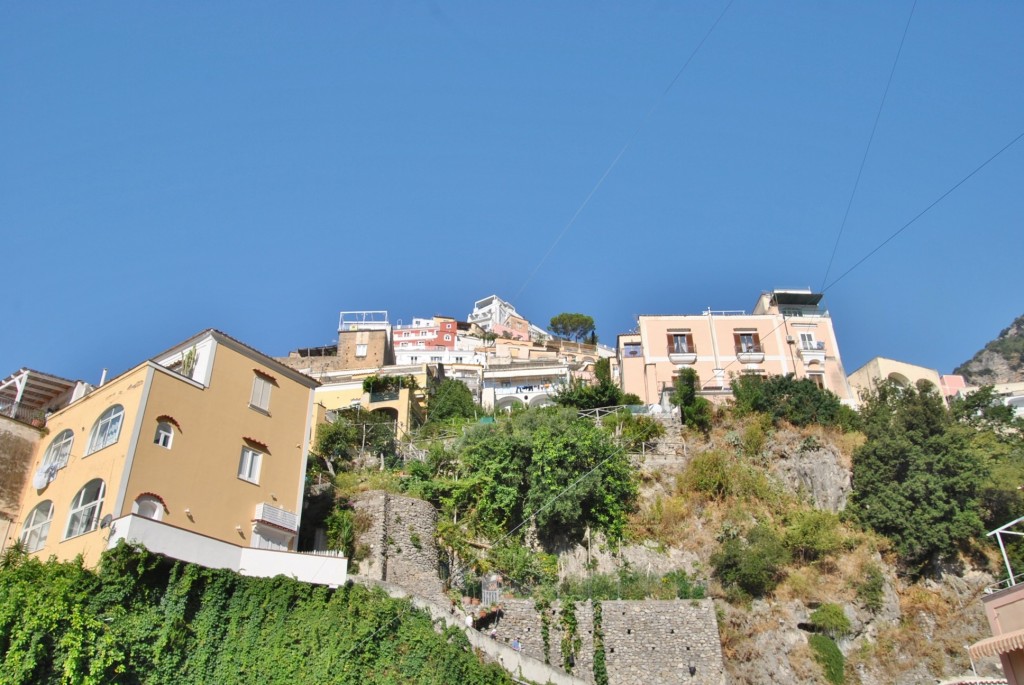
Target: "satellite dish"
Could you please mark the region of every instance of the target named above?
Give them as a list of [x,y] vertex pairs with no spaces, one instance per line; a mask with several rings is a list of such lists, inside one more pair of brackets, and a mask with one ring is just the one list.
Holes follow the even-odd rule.
[[107,514],[101,519],[100,524],[100,528],[104,529],[110,527],[112,520],[112,514]]
[[35,489],[40,490],[44,489],[49,484],[50,480],[47,475],[47,469],[44,467],[39,468],[33,476],[32,484]]

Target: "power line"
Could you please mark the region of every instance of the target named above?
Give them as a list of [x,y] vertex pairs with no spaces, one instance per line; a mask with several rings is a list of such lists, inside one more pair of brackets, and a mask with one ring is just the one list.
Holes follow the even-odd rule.
[[840,242],[854,199],[856,195],[865,165],[887,97],[902,51],[913,15],[918,0],[914,0],[911,10],[906,23],[900,43],[890,71],[889,75],[860,164],[853,187],[842,220],[822,282],[822,288],[824,288]]
[[684,72],[723,18],[735,0],[729,0],[725,7],[698,43],[684,63],[663,91],[661,95],[649,109],[639,124],[616,155],[595,184],[525,280],[516,295],[516,299],[520,296],[564,236],[575,223],[577,219],[629,148],[652,115]]
[[1018,135],[943,193],[936,199],[853,265],[837,278],[822,289],[822,293],[826,292],[859,266],[866,261],[919,219],[981,170],[1024,137],[1024,130]]

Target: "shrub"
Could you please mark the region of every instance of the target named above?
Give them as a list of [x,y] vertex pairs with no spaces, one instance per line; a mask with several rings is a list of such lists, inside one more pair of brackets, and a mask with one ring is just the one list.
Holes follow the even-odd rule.
[[713,413],[713,408],[710,402],[704,398],[697,396],[698,386],[698,378],[696,372],[689,367],[681,371],[675,380],[674,390],[670,398],[672,404],[679,407],[681,422],[688,427],[708,435],[712,427]]
[[810,615],[810,621],[816,630],[827,635],[834,640],[841,638],[849,634],[851,630],[851,624],[841,605],[830,603],[823,603]]
[[832,639],[822,634],[814,634],[809,637],[809,645],[816,661],[822,666],[826,680],[833,685],[842,685],[845,681],[844,673],[845,661],[842,653]]
[[725,541],[720,550],[711,556],[711,562],[715,574],[725,586],[732,586],[748,596],[761,597],[775,588],[784,576],[784,566],[789,560],[789,555],[777,533],[769,525],[761,523],[754,527],[748,534],[746,539],[734,538]]
[[830,555],[839,550],[843,543],[843,537],[839,530],[839,516],[826,511],[814,510],[807,510],[796,513],[785,530],[784,539],[786,545],[793,555],[802,561],[813,561]]
[[762,473],[739,461],[735,456],[720,450],[712,450],[695,455],[677,480],[678,485],[683,488],[698,492],[710,498],[720,500],[730,496],[745,498],[767,498],[770,491],[769,483]]
[[857,597],[860,599],[868,610],[874,613],[881,609],[884,595],[884,576],[880,567],[876,564],[870,563],[863,568],[864,580],[856,586]]
[[740,416],[756,412],[768,414],[774,421],[785,420],[794,425],[803,426],[811,424],[830,425],[850,424],[853,420],[848,413],[841,410],[842,404],[835,394],[821,388],[808,378],[798,379],[790,374],[783,376],[772,376],[765,378],[754,375],[742,376],[733,380],[734,411]]

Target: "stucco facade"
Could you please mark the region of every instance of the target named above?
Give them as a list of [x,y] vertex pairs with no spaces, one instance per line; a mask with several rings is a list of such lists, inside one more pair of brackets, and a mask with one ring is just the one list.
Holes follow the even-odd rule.
[[694,315],[643,315],[638,318],[638,328],[635,334],[619,336],[618,347],[620,378],[624,392],[637,394],[646,404],[662,403],[680,369],[693,368],[698,375],[701,393],[713,399],[730,397],[732,379],[744,374],[771,375],[793,374],[799,378],[808,378],[852,404],[856,401],[845,375],[831,319],[827,311],[818,307],[822,295],[808,291],[776,290],[761,294],[753,311],[707,311]]
[[[222,333],[209,330],[124,373],[48,418],[49,435],[36,447],[31,480],[21,497],[20,534],[33,554],[69,559],[81,554],[87,564],[94,564],[108,544],[110,522],[134,513],[179,529],[242,547],[293,550],[301,512],[305,468],[310,442],[314,381],[282,365]],[[49,513],[49,525],[41,525]]]

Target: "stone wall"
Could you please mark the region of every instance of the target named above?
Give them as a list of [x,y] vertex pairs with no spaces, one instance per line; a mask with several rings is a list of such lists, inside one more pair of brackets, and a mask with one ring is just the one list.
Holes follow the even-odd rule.
[[449,602],[438,572],[438,551],[435,537],[437,514],[430,502],[379,491],[372,491],[364,494],[353,501],[353,507],[367,516],[370,522],[369,529],[359,537],[356,544],[366,544],[371,552],[367,558],[359,562],[358,575],[397,584],[414,594],[445,605]]
[[[664,684],[721,685],[725,679],[715,608],[711,600],[675,600],[671,601],[602,601],[602,627],[606,665],[610,685],[660,685]],[[508,644],[515,638],[520,639],[525,654],[544,661],[543,628],[545,621],[531,600],[503,600],[501,617],[494,624],[497,641]],[[575,604],[577,634],[580,644],[571,673],[593,683],[593,611],[589,601]],[[551,665],[560,666],[564,663],[561,647],[565,631],[559,606],[556,602],[547,612],[549,658]]]
[[[0,518],[18,524],[20,500],[23,489],[29,481],[34,451],[43,434],[41,430],[32,427],[4,416],[0,416]],[[4,548],[9,541],[6,536],[0,540],[0,548]],[[19,525],[12,525],[10,535],[18,534]]]

